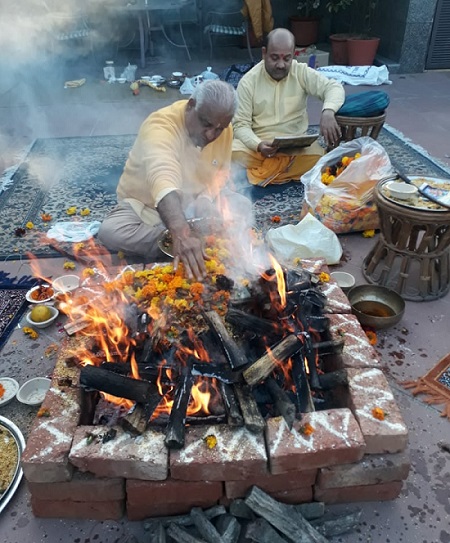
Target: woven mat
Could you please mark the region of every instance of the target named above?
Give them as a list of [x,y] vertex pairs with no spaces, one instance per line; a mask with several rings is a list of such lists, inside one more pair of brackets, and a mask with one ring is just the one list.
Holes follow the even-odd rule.
[[408,381],[401,383],[404,388],[410,389],[413,395],[424,395],[423,400],[426,403],[432,405],[444,405],[441,415],[450,419],[450,354],[448,354],[440,360],[438,364],[425,375],[417,380],[413,381]]
[[12,278],[6,273],[0,271],[0,348],[3,346],[14,328],[20,320],[28,305],[26,298],[26,292],[33,286],[38,282],[30,276],[25,276],[18,280],[16,277]]
[[[116,204],[116,188],[130,149],[135,139],[135,135],[103,136],[38,139],[30,149],[26,159],[1,182],[4,189],[0,196],[0,260],[13,260],[33,257],[39,258],[59,256],[61,252],[66,252],[69,257],[76,249],[63,244],[56,249],[48,241],[45,232],[56,221],[78,220],[85,221],[102,220]],[[254,201],[256,225],[264,233],[273,226],[272,219],[276,214],[282,220],[276,225],[294,224],[298,223],[303,197],[303,186],[299,182],[264,188],[252,186],[246,183],[237,189]],[[448,177],[448,172],[442,168],[432,159],[401,137],[383,128],[378,139],[387,151],[394,166],[410,174]],[[42,218],[43,213],[51,214],[52,220],[48,225]],[[66,210],[71,207],[76,207],[76,215],[69,217]],[[15,237],[15,231],[21,227],[26,234],[22,237]],[[82,216],[79,211],[89,207],[90,215]],[[29,221],[35,226],[31,229],[25,228]],[[101,245],[96,243],[96,250],[101,251]]]

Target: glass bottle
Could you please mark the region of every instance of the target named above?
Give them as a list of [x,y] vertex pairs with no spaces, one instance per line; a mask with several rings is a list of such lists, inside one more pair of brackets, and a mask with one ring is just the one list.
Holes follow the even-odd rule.
[[103,69],[104,75],[105,80],[109,81],[115,79],[115,71],[114,62],[111,60],[107,60]]

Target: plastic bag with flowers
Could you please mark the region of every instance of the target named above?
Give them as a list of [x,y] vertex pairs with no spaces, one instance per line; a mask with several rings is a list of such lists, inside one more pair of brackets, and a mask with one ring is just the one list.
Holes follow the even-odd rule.
[[313,168],[304,174],[301,179],[305,187],[305,199],[313,214],[326,226],[336,233],[345,233],[355,231],[361,231],[378,228],[379,220],[376,205],[373,199],[373,190],[377,182],[393,173],[393,169],[388,155],[381,145],[369,137],[362,137],[351,141],[343,143],[322,157]]

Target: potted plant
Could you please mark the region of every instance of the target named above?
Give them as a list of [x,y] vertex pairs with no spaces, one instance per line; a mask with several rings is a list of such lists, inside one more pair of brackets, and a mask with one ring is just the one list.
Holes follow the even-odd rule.
[[320,0],[300,0],[297,5],[297,9],[299,14],[289,17],[290,25],[290,29],[295,38],[295,42],[297,46],[308,46],[317,43],[319,32],[320,18],[317,11],[320,6]]
[[332,47],[333,62],[337,64],[354,65],[352,66],[365,65],[370,65],[373,63],[380,39],[371,35],[372,26],[375,13],[378,6],[378,0],[329,0],[326,6],[327,10],[331,13],[337,13],[340,11],[347,11],[351,9],[349,20],[349,32],[345,34],[335,34],[330,36]]

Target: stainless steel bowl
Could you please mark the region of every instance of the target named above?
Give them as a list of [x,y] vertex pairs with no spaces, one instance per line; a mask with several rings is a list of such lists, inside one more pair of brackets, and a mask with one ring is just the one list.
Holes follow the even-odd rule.
[[395,325],[402,319],[405,308],[405,301],[398,293],[385,287],[377,285],[361,285],[351,288],[347,295],[352,308],[352,311],[359,321],[361,325],[370,327],[377,330],[388,328]]

